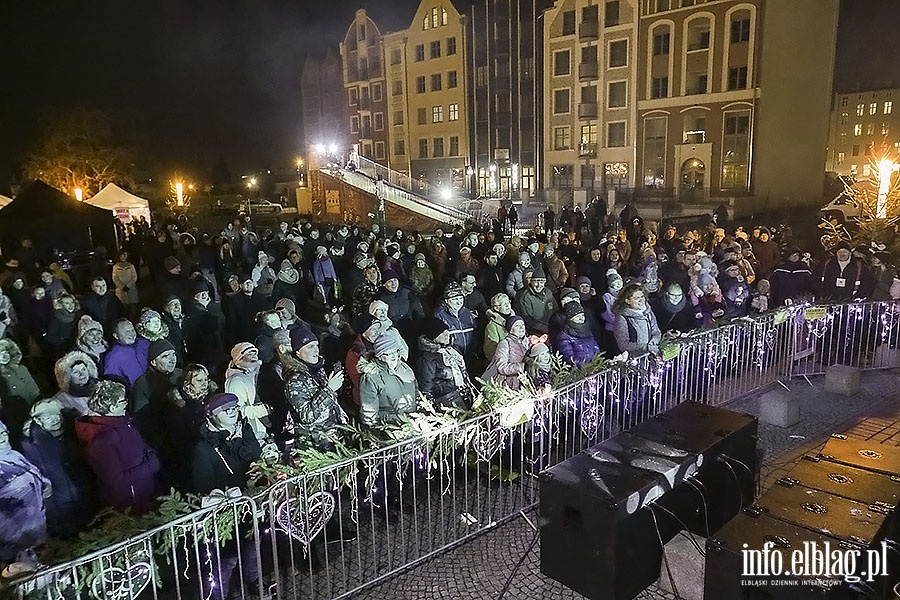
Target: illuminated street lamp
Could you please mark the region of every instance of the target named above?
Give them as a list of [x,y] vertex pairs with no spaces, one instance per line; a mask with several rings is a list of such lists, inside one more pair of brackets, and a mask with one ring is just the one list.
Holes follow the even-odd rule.
[[879,188],[878,192],[876,217],[880,219],[887,219],[887,198],[889,193],[891,176],[894,169],[894,162],[888,159],[883,159],[878,164],[878,178]]
[[176,182],[175,185],[176,195],[177,201],[176,199],[176,204],[179,208],[184,206],[183,187],[183,182]]
[[74,191],[75,197],[77,201],[82,202],[83,200],[83,190],[80,188],[76,188]]

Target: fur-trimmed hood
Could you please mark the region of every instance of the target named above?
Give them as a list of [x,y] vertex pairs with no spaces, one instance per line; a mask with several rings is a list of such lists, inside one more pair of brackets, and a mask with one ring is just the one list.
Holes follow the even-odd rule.
[[20,365],[23,356],[20,348],[12,339],[4,338],[0,340],[0,352],[5,351],[10,355],[10,360],[9,367],[16,367]]
[[87,354],[78,350],[74,350],[67,353],[55,363],[54,371],[58,386],[61,391],[69,393],[69,381],[72,367],[79,361],[83,362],[87,367],[90,379],[98,379],[98,372],[96,364],[92,358]]
[[361,375],[368,375],[371,377],[389,377],[394,376],[406,383],[410,383],[415,381],[415,376],[412,370],[406,362],[400,360],[394,373],[388,372],[387,367],[380,361],[373,357],[364,355],[359,358],[357,366],[358,371]]

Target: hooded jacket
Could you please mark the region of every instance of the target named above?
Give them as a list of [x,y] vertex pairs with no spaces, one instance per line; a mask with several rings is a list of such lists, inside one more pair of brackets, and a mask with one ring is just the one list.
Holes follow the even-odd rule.
[[333,434],[337,426],[348,422],[348,417],[338,403],[337,393],[328,386],[326,372],[322,366],[312,367],[300,361],[291,361],[291,368],[285,381],[284,392],[293,419],[296,442],[298,446],[311,444],[319,448],[331,446],[329,434]]
[[160,466],[156,452],[149,447],[128,416],[85,416],[76,419],[75,427],[78,438],[84,446],[86,459],[97,478],[99,497],[102,505],[122,509],[131,509],[137,513],[144,513],[154,508],[160,491],[156,479]]
[[514,390],[518,390],[522,384],[518,376],[526,371],[524,361],[529,348],[529,343],[527,339],[521,339],[509,335],[499,342],[493,357],[482,376],[482,380],[486,382],[491,381],[504,384]]
[[492,309],[488,309],[486,313],[489,318],[485,327],[483,349],[485,358],[489,361],[494,357],[499,342],[508,335],[505,325],[506,316],[504,316]]
[[[89,355],[77,350],[66,353],[55,365],[54,371],[59,391],[52,397],[61,403],[64,410],[70,410],[78,416],[92,414],[86,403],[94,386],[97,382],[98,373],[96,365]],[[85,389],[75,389],[70,383],[72,367],[78,362],[83,362],[87,367],[90,382]]]
[[258,439],[264,439],[266,434],[266,427],[262,421],[268,414],[268,407],[258,401],[257,382],[261,361],[253,365],[242,366],[231,362],[226,370],[224,386],[225,392],[234,394],[238,397],[241,414],[251,427]]
[[[11,561],[15,559],[18,552],[38,545],[46,540],[46,521],[43,492],[50,484],[37,468],[20,453],[10,448],[0,452],[0,560]],[[6,426],[0,425],[5,430]]]
[[562,326],[556,338],[556,348],[567,362],[577,365],[581,365],[591,361],[596,356],[602,352],[594,336],[589,323],[585,320],[583,324],[577,324],[568,319]]
[[232,487],[245,488],[247,484],[247,475],[249,468],[261,455],[261,448],[250,426],[243,422],[239,424],[240,430],[236,436],[232,437],[225,431],[211,429],[207,426],[203,427],[198,440],[194,447],[191,463],[192,469],[192,486],[195,493],[207,494],[214,489],[226,489]]
[[124,305],[137,304],[139,300],[137,285],[138,276],[135,268],[133,264],[129,262],[118,262],[113,265],[112,272],[112,281],[115,287],[115,294],[119,301]]
[[394,372],[390,372],[383,362],[376,359],[371,359],[364,356],[359,359],[358,368],[361,375],[360,384],[360,416],[363,423],[371,427],[383,423],[396,423],[401,416],[415,411],[417,407],[417,398],[418,392],[416,378],[411,368],[403,361],[399,362]]

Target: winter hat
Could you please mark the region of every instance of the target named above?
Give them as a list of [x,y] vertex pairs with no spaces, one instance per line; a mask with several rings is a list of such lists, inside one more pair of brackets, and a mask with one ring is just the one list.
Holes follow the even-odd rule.
[[420,260],[425,261],[426,259],[425,255],[422,253],[416,253],[414,259],[416,261]]
[[719,271],[723,273],[727,271],[730,268],[738,266],[737,262],[732,260],[724,260],[719,265]]
[[392,279],[396,279],[399,281],[399,277],[397,273],[392,269],[388,269],[383,272],[382,281],[386,283],[388,281]]
[[[142,310],[138,320],[139,325],[140,323],[145,325],[155,318],[161,320],[161,316],[160,313],[150,308],[145,307]],[[166,304],[168,304],[169,299],[167,299]]]
[[570,288],[562,288],[560,292],[560,299],[563,304],[570,300],[573,301],[580,301],[580,295],[578,291],[574,289]]
[[528,357],[535,358],[551,351],[545,342],[538,342],[531,346],[528,352]]
[[312,342],[317,342],[318,340],[316,336],[308,329],[304,327],[300,327],[293,330],[290,337],[292,350],[296,352]]
[[160,339],[151,343],[148,350],[148,362],[151,362],[164,353],[168,351],[175,351],[174,346],[166,339]]
[[275,310],[285,309],[292,314],[296,314],[296,306],[293,300],[289,298],[281,298],[276,302],[275,306]]
[[546,275],[540,265],[537,266],[532,269],[532,275],[531,280],[541,279],[546,279]]
[[374,342],[374,351],[376,358],[394,350],[399,349],[399,343],[394,335],[382,335]]
[[103,331],[101,324],[88,315],[84,315],[78,320],[77,332],[77,336],[79,339],[83,337],[83,335],[89,331],[94,330],[100,331],[101,335]]
[[789,256],[793,254],[801,254],[801,250],[798,246],[794,245],[787,248],[786,253],[785,251],[785,256]]
[[850,251],[851,249],[850,244],[845,241],[841,240],[834,248],[834,252],[838,252],[837,251],[842,249]]
[[167,256],[163,261],[163,266],[166,271],[171,271],[182,264],[173,256]]
[[360,316],[356,321],[356,328],[357,333],[361,334],[368,330],[372,325],[376,323],[381,323],[372,315],[367,313]]
[[376,299],[372,301],[369,305],[368,309],[370,314],[374,315],[374,313],[380,309],[387,311],[389,310],[388,304],[381,300]]
[[584,310],[580,303],[581,302],[568,302],[562,309],[564,314],[567,319],[570,319],[579,314],[584,314]]
[[209,292],[209,285],[204,281],[198,280],[194,282],[192,288],[192,292],[194,296],[196,296],[204,292]]
[[622,282],[622,278],[618,271],[610,267],[606,274],[607,281],[608,285],[617,280]]
[[258,350],[254,344],[247,342],[241,342],[236,344],[231,350],[230,354],[233,363],[238,364],[241,360],[244,355],[251,350]]
[[576,287],[580,287],[583,284],[593,285],[589,277],[582,275],[583,276],[578,276],[575,281]]
[[354,256],[353,263],[359,267],[364,267],[368,265],[370,261],[370,257],[366,253],[362,252],[357,252]]
[[423,327],[423,334],[430,340],[434,340],[445,331],[448,331],[448,326],[441,320],[435,317],[431,317],[426,320]]
[[37,401],[31,408],[30,413],[30,417],[33,418],[48,414],[60,414],[63,408],[61,403],[57,400],[52,398]]
[[702,288],[710,284],[716,284],[716,280],[711,274],[707,273],[701,273],[698,277],[697,281],[699,286]]
[[277,275],[278,279],[289,284],[296,284],[299,280],[299,273],[293,266],[289,260],[286,259],[281,262],[280,269]]
[[516,322],[521,321],[524,325],[524,320],[521,316],[515,315],[511,315],[506,319],[505,324],[505,329],[509,332]]
[[168,306],[172,301],[176,300],[180,301],[180,297],[174,294],[168,294],[164,297],[163,302],[163,306],[164,308]]
[[452,282],[448,283],[445,289],[443,297],[446,300],[451,299],[457,297],[464,297],[464,292],[462,288],[459,283],[450,281]]
[[221,410],[237,406],[239,403],[239,399],[235,394],[229,393],[220,393],[211,395],[206,401],[204,407],[207,416],[211,416],[220,411]]

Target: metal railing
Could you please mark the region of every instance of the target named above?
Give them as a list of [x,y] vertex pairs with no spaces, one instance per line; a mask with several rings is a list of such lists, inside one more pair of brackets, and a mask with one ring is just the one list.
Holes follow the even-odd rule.
[[824,371],[827,365],[839,363],[867,369],[895,367],[900,331],[900,304],[888,302],[783,309],[667,341],[660,357],[643,354],[553,390],[499,404],[488,414],[435,428],[426,433],[276,483],[256,497],[232,499],[179,518],[166,525],[65,564],[46,568],[10,587],[20,598],[69,598],[219,598],[230,582],[232,598],[337,599],[372,585],[521,514],[538,503],[538,472],[686,400],[720,405],[777,382]]

